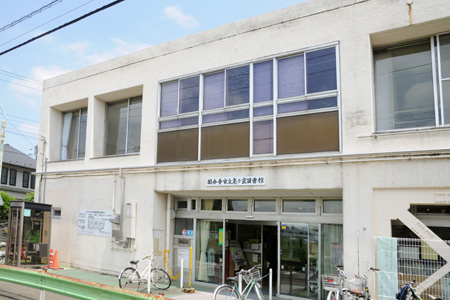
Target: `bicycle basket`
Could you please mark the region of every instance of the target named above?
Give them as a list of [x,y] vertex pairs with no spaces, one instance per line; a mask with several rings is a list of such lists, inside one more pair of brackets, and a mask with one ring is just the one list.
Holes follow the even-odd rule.
[[339,282],[339,277],[332,276],[326,275],[322,275],[322,287],[324,290],[331,291],[337,291],[339,288],[338,284]]
[[253,269],[244,273],[243,272],[243,277],[247,285],[248,284],[249,284],[253,278],[254,279],[256,283],[257,282],[261,281],[261,276],[259,268],[254,268],[256,269]]
[[353,278],[345,282],[345,287],[346,287],[351,291],[358,291],[363,294],[365,293],[364,280],[360,278]]

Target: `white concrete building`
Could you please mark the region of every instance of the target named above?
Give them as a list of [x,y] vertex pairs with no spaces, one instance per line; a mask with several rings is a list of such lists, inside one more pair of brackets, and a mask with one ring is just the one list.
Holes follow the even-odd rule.
[[[360,272],[376,264],[375,237],[426,235],[428,231],[406,221],[419,219],[443,239],[450,239],[450,126],[450,0],[312,0],[307,2],[186,37],[47,80],[44,84],[40,134],[45,137],[44,154],[38,161],[48,160],[45,192],[41,184],[36,196],[57,208],[52,231],[52,248],[58,249],[61,263],[112,273],[118,272],[133,258],[139,259],[154,250],[160,259],[167,248],[172,273],[178,273],[177,260],[189,257],[189,247],[193,245],[193,280],[219,284],[236,269],[263,263],[265,274],[269,265],[274,271],[276,292],[286,297],[318,298],[316,276],[332,272],[335,264],[343,264],[348,274]],[[110,228],[85,227],[88,216],[95,218],[117,216]]]

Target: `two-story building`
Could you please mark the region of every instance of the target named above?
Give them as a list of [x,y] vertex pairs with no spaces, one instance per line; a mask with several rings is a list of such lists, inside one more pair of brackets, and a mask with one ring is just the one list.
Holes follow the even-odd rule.
[[[307,2],[189,36],[50,79],[44,82],[40,134],[47,138],[40,146],[48,162],[45,183],[45,202],[54,205],[52,248],[58,249],[61,263],[109,273],[119,272],[131,258],[139,259],[153,251],[161,260],[167,248],[172,273],[177,274],[180,259],[189,260],[192,245],[193,281],[220,284],[236,270],[262,263],[265,275],[270,267],[274,273],[275,291],[282,296],[318,299],[317,274],[333,273],[335,265],[342,265],[349,274],[361,272],[376,264],[375,236],[396,237],[422,234],[408,220],[419,220],[443,239],[450,239],[450,126],[450,0],[312,0]],[[45,171],[38,166],[38,179]]]
[[22,200],[26,197],[27,193],[34,192],[35,186],[35,175],[33,174],[36,170],[36,160],[8,144],[4,144],[3,155],[0,190],[13,196],[18,200]]

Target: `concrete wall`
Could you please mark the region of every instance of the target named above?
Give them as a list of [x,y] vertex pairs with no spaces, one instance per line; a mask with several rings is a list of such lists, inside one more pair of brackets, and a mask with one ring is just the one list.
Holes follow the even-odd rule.
[[[40,134],[46,137],[45,155],[49,157],[46,202],[62,208],[62,218],[53,222],[52,247],[59,249],[61,261],[89,268],[118,272],[126,263],[128,258],[140,258],[151,250],[156,237],[164,247],[168,245],[167,234],[162,233],[170,222],[170,216],[167,212],[167,194],[191,196],[232,195],[300,196],[309,194],[322,195],[341,195],[344,200],[344,235],[346,267],[349,272],[374,264],[373,239],[375,235],[389,235],[390,220],[412,203],[435,203],[434,191],[449,190],[450,184],[446,178],[450,167],[447,156],[450,144],[450,129],[405,132],[394,134],[375,134],[375,122],[372,48],[376,46],[426,37],[450,29],[450,2],[445,0],[414,0],[412,5],[408,5],[406,0],[371,0],[349,1],[312,0],[298,5],[196,34],[45,81],[42,105]],[[158,82],[187,75],[249,62],[255,59],[285,54],[335,42],[339,44],[339,61],[342,152],[290,156],[273,160],[246,159],[180,164],[155,165],[157,125]],[[119,175],[122,171],[125,179],[124,198],[138,203],[136,251],[121,250],[111,247],[111,239],[79,235],[77,231],[77,214],[79,209],[111,209],[113,196],[117,207],[120,192]],[[140,154],[123,156],[103,157],[105,103],[143,94],[141,149]],[[59,161],[62,111],[89,106],[88,119],[86,157],[80,160]],[[219,189],[206,187],[206,177],[229,176],[266,175],[267,186],[262,187],[232,187]]]

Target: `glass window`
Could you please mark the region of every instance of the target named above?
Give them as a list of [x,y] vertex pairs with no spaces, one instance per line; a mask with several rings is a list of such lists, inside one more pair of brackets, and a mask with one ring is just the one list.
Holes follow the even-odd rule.
[[222,209],[222,199],[202,199],[201,202],[201,210],[212,211],[221,211]]
[[254,201],[254,211],[257,212],[276,212],[276,200],[256,199]]
[[16,182],[17,170],[13,169],[10,169],[10,172],[9,185],[14,186],[16,185]]
[[333,47],[312,52],[306,53],[306,65],[307,87],[307,94],[325,91],[334,90],[337,88],[336,61],[336,57],[335,48]]
[[173,116],[177,114],[178,94],[178,81],[167,83],[161,85],[161,99],[160,116],[162,117]]
[[29,181],[30,173],[28,172],[23,172],[23,174],[22,187],[27,188],[29,187]]
[[180,81],[180,113],[185,113],[198,111],[199,107],[199,76],[181,80]]
[[277,150],[278,154],[308,153],[326,151],[339,151],[339,129],[338,112],[328,112],[326,113],[312,114],[281,118],[277,118]]
[[188,206],[188,201],[186,200],[178,200],[177,203],[177,209],[187,210]]
[[204,95],[203,110],[209,110],[219,108],[224,108],[224,88],[225,72],[218,72],[220,73],[209,74],[204,76]]
[[201,146],[201,159],[231,158],[240,157],[248,157],[250,152],[249,147],[250,130],[248,121],[243,123],[239,123],[207,127],[202,128],[201,135],[202,133]]
[[31,177],[30,183],[30,187],[31,189],[35,189],[35,177],[36,179],[35,175],[32,174]]
[[187,129],[185,130],[181,130],[166,132],[162,132],[158,133],[158,148],[157,159],[158,163],[166,162],[179,161],[189,161],[198,160],[198,129]]
[[323,212],[326,213],[332,213],[341,214],[343,211],[343,204],[342,200],[323,200]]
[[195,254],[196,258],[195,263],[196,273],[196,280],[199,281],[219,284],[222,283],[222,273],[224,264],[222,255],[223,251],[223,221],[197,220],[196,245],[196,252]]
[[249,65],[244,66],[226,70],[226,105],[229,106],[242,104],[249,103]]
[[304,54],[281,59],[278,60],[278,98],[285,98],[298,96],[306,94],[305,93],[304,62]]
[[177,235],[185,235],[187,234],[183,234],[184,230],[193,230],[193,219],[176,218],[175,221],[175,230],[174,234]]
[[399,129],[435,126],[435,113],[433,84],[432,65],[430,41],[428,40],[410,45],[394,47],[378,51],[374,53],[375,65],[376,101],[377,117],[377,129],[381,131]]
[[8,168],[4,167],[2,167],[1,180],[1,184],[7,184],[8,172]]
[[253,75],[254,97],[254,103],[269,101],[273,99],[273,61],[264,61],[266,62],[256,63],[253,66]]
[[61,218],[62,213],[62,209],[60,208],[52,208],[52,216],[53,218],[57,218],[57,219]]
[[439,45],[440,63],[441,77],[443,110],[443,119],[442,124],[450,124],[450,34],[439,36]]
[[106,155],[124,154],[131,153],[136,153],[140,152],[141,119],[142,117],[142,97],[138,97],[114,103],[108,105],[107,110],[107,132]]
[[85,157],[86,134],[87,122],[87,108],[83,108],[75,111],[63,113],[63,118],[62,141],[61,150],[61,160],[81,158]]
[[315,213],[316,211],[316,207],[315,200],[283,200],[283,212],[296,213]]
[[253,154],[266,154],[273,153],[273,120],[267,120],[265,121],[254,122],[253,127]]
[[229,199],[228,202],[228,211],[237,211],[244,212],[248,211],[248,200]]

